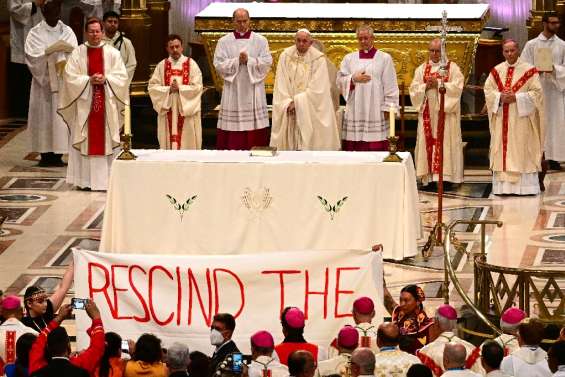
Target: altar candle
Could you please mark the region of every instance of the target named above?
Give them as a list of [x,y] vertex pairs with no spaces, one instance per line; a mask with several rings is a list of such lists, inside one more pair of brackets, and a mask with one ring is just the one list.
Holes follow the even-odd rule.
[[390,104],[389,115],[390,124],[389,127],[390,137],[394,137],[395,135],[395,108],[393,104]]
[[131,111],[129,102],[125,104],[124,115],[124,134],[127,135],[131,135]]

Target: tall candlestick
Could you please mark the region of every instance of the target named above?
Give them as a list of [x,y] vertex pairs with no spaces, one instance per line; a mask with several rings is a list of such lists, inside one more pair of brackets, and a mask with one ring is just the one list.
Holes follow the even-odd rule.
[[394,137],[395,135],[395,108],[393,104],[390,104],[389,115],[390,124],[389,127],[390,137]]
[[131,135],[131,113],[130,104],[129,102],[125,104],[124,115],[124,134],[127,135]]

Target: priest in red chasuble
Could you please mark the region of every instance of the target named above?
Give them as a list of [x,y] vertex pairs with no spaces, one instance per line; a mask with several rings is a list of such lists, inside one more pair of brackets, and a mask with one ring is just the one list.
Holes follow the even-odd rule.
[[86,23],[86,42],[74,50],[66,64],[62,87],[59,96],[59,112],[70,129],[71,145],[67,173],[67,182],[81,189],[106,190],[112,161],[120,143],[120,127],[122,123],[122,117],[119,106],[124,104],[128,93],[128,75],[119,51],[102,41],[103,35],[102,22],[96,18],[91,18]]
[[519,47],[515,41],[509,40],[503,43],[503,54],[506,60],[493,68],[484,86],[485,98],[488,109],[489,123],[491,135],[490,152],[490,168],[493,173],[493,191],[495,195],[506,194],[529,195],[540,193],[540,185],[538,179],[538,173],[541,169],[544,140],[544,126],[543,94],[539,76],[535,67],[518,58],[519,54]]
[[161,149],[201,149],[202,141],[201,114],[201,97],[203,89],[201,72],[196,62],[189,57],[183,55],[183,43],[180,36],[173,34],[168,37],[167,50],[169,57],[158,63],[149,82],[148,90],[152,101],[154,110],[158,113],[158,141]]

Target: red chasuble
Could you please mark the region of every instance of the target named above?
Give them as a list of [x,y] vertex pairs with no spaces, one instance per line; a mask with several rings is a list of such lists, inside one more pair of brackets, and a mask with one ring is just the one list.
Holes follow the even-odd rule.
[[[92,85],[92,102],[88,120],[88,156],[105,156],[105,92],[104,85]],[[91,76],[95,74],[104,74],[104,62],[103,47],[96,48],[88,47],[87,51],[88,63],[88,75]]]
[[[165,60],[165,64],[164,81],[166,86],[171,86],[171,76],[182,76],[182,85],[189,85],[190,67],[190,57],[182,64],[182,70],[172,69],[172,62],[168,59]],[[184,123],[184,118],[181,114],[177,114],[177,134],[173,135],[172,122],[172,109],[167,112],[167,121],[170,140],[172,146],[173,142],[177,142],[177,149],[181,150],[181,145],[182,135]]]

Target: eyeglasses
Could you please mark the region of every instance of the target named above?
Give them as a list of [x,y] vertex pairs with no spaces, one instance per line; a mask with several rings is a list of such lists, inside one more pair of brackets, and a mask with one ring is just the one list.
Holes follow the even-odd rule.
[[547,21],[546,23],[548,24],[557,25],[561,23],[560,21]]

